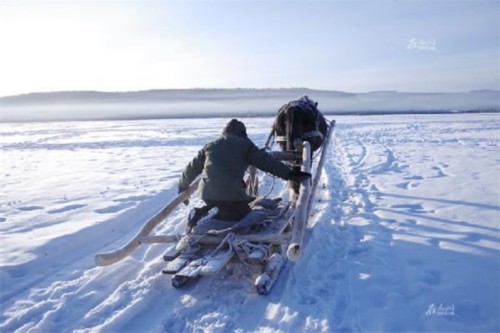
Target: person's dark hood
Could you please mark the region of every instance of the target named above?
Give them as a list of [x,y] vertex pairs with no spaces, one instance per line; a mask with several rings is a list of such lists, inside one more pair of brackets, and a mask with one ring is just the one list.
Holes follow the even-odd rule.
[[223,134],[232,134],[240,137],[247,138],[246,128],[243,122],[239,121],[236,119],[232,119],[230,122],[229,121],[223,131]]

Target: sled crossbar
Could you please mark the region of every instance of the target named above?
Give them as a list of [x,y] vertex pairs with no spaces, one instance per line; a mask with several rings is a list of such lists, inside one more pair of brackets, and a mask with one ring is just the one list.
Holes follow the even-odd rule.
[[[268,242],[272,244],[280,244],[284,243],[288,241],[291,235],[285,234],[256,234],[240,235],[236,234],[234,237],[234,240],[239,241],[245,240],[251,242]],[[142,244],[159,243],[177,243],[180,239],[182,235],[156,235],[154,236],[146,236],[139,239],[138,242]],[[221,243],[226,235],[200,235],[199,239],[195,240],[197,244],[204,245],[216,245]]]
[[[251,242],[265,242],[273,244],[280,244],[285,243],[290,240],[290,235],[285,233],[286,234],[254,234],[242,235],[234,234],[234,240],[238,242],[243,240]],[[203,245],[215,245],[220,244],[224,237],[219,236],[205,235],[195,242],[198,244]]]

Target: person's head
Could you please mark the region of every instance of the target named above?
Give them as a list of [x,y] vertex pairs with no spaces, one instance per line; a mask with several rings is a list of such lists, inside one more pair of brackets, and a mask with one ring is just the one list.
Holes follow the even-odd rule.
[[240,137],[247,138],[246,128],[243,122],[240,121],[236,119],[233,119],[229,122],[228,122],[223,131],[223,135],[228,133],[236,135]]

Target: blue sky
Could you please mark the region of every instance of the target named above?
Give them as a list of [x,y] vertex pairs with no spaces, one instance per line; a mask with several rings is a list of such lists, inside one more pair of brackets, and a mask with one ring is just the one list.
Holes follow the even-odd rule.
[[1,0],[0,5],[0,74],[0,96],[38,91],[83,90],[125,91],[132,90],[205,87],[226,88],[242,87],[257,88],[303,87],[358,92],[380,90],[418,91],[463,91],[481,89],[500,89],[500,1],[471,0],[459,1],[452,0],[308,1],[257,1],[253,0],[199,1],[53,1]]

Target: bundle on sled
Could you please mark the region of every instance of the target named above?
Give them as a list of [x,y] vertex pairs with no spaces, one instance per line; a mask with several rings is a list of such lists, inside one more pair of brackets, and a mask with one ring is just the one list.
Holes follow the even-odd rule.
[[[264,295],[269,293],[277,280],[280,272],[287,260],[297,261],[301,258],[305,231],[309,213],[325,157],[326,148],[335,123],[326,124],[326,132],[321,134],[321,143],[316,147],[311,131],[295,130],[296,136],[289,133],[293,126],[285,127],[284,135],[280,134],[278,116],[265,146],[273,157],[284,162],[293,168],[312,174],[314,178],[300,181],[289,181],[292,192],[288,198],[263,198],[258,196],[259,181],[256,168],[250,165],[246,182],[249,197],[257,198],[250,203],[251,210],[239,221],[223,221],[218,218],[218,207],[193,208],[187,218],[186,232],[181,235],[150,235],[154,228],[160,223],[178,206],[185,201],[197,190],[200,180],[195,181],[168,204],[162,210],[146,223],[139,233],[125,246],[113,252],[97,254],[95,260],[97,265],[108,265],[127,257],[139,246],[146,243],[175,243],[163,257],[167,263],[162,272],[171,276],[172,285],[177,288],[181,287],[200,276],[216,274],[231,262],[239,263],[252,271],[253,283],[258,293]],[[316,148],[323,146],[315,171],[311,172],[313,152],[312,146]],[[279,144],[284,137],[285,143],[282,147],[282,151],[271,151],[272,143],[276,140]],[[293,140],[293,144],[289,144],[288,140]],[[292,119],[289,111],[288,120]]]

